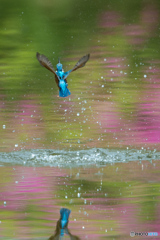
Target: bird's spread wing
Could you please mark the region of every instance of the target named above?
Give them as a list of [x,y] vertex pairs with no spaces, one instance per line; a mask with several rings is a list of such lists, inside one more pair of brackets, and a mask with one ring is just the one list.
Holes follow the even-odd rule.
[[89,60],[90,54],[86,54],[88,55],[83,56],[76,64],[72,70],[73,71],[77,70],[77,69],[82,67],[85,66],[86,62]]
[[52,65],[52,64],[45,55],[41,54],[40,54],[37,52],[36,56],[41,65],[42,66],[46,68],[53,73],[54,73],[56,82],[58,87],[59,87],[59,80],[57,75]]
[[65,80],[69,74],[73,71],[77,70],[77,69],[82,67],[85,66],[86,62],[89,60],[90,54],[88,54],[84,56],[76,63],[77,64],[73,67],[74,68],[64,73],[65,77],[64,76]]
[[78,236],[74,235],[73,236],[69,230],[68,228],[68,235],[70,236],[70,240],[80,240],[80,238]]

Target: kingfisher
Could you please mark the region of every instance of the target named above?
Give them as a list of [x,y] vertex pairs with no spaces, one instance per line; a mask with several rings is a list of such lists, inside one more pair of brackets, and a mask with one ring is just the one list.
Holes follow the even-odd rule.
[[80,238],[78,236],[74,235],[72,235],[68,228],[69,216],[71,212],[72,211],[66,208],[61,208],[60,211],[60,218],[57,222],[55,233],[55,234],[51,236],[48,240],[59,240],[64,239],[65,234],[69,236],[71,240],[80,240]]
[[69,220],[69,216],[71,212],[72,211],[66,208],[61,208],[60,211],[60,223],[61,229],[63,229],[67,228]]
[[67,78],[71,72],[72,72],[84,66],[89,59],[90,58],[90,54],[88,54],[82,57],[76,64],[72,69],[66,72],[64,72],[63,67],[64,66],[60,63],[60,59],[58,59],[58,63],[56,66],[56,72],[54,69],[51,62],[50,62],[46,56],[37,52],[36,56],[41,65],[42,66],[46,68],[52,72],[55,76],[55,80],[57,85],[59,89],[59,97],[66,97],[70,95],[71,94],[68,88]]

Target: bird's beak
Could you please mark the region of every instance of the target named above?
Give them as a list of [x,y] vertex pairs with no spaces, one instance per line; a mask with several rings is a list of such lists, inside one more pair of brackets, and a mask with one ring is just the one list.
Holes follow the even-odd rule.
[[58,63],[60,63],[60,58],[58,58]]

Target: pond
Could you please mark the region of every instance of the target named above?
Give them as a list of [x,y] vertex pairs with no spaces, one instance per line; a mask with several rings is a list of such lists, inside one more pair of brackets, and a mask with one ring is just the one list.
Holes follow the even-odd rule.
[[[58,239],[83,239],[130,239],[130,232],[156,234],[149,239],[160,239],[160,111],[160,46],[159,42],[160,26],[160,4],[158,0],[149,1],[107,0],[81,0],[80,2],[71,0],[7,1],[1,0],[0,56],[0,157],[0,237],[5,240],[36,239],[55,239],[56,224],[60,217],[60,208],[66,208],[71,210],[67,232]],[[52,63],[55,70],[59,57],[65,71],[72,69],[81,57],[90,53],[90,58],[84,67],[70,73],[67,79],[68,85],[71,95],[65,98],[59,96],[54,74],[41,66],[36,58],[37,52],[46,56]],[[135,239],[146,239],[146,236],[139,236]]]

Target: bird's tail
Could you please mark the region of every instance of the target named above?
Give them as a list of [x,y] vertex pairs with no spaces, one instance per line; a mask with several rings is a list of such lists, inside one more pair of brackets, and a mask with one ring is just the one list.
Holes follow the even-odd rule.
[[59,92],[59,96],[62,97],[66,97],[70,95],[71,94],[68,88],[66,86],[65,90],[60,89]]
[[69,216],[71,212],[72,211],[66,208],[62,208],[60,211],[61,219],[61,227],[62,229],[66,227],[69,219]]

